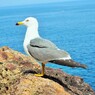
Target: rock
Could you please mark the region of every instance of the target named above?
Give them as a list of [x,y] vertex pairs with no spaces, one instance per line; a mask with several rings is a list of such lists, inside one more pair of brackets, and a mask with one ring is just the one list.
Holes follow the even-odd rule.
[[34,58],[26,56],[22,54],[7,47],[2,47],[0,50],[0,95],[95,95],[95,93],[89,85],[83,81],[83,79],[77,76],[72,76],[63,72],[63,71],[57,69],[47,68],[46,69],[46,75],[43,77],[38,77],[34,76],[34,73],[38,73],[42,72],[39,70],[41,70],[40,66]]
[[64,95],[71,95],[69,93],[65,91],[63,87],[57,83],[56,83],[51,80],[38,77],[32,76],[30,74],[25,76],[24,76],[20,78],[20,83],[14,87],[18,88],[14,91],[16,91],[16,95],[63,95],[64,92]]

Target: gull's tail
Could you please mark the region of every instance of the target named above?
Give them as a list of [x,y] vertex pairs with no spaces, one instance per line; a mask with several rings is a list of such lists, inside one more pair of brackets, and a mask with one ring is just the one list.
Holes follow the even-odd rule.
[[50,61],[50,62],[61,65],[72,67],[78,67],[86,69],[88,67],[84,64],[81,64],[72,60],[73,59],[69,59],[67,60],[56,60]]

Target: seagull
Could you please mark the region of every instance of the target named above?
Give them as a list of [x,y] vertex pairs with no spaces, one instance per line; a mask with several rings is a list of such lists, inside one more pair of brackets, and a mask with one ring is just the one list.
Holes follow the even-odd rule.
[[38,22],[36,18],[32,17],[29,17],[27,18],[23,21],[15,23],[17,24],[15,25],[24,25],[28,28],[27,29],[23,45],[24,47],[24,49],[27,55],[28,54],[30,56],[31,56],[37,60],[37,61],[41,63],[42,67],[42,72],[39,74],[34,74],[37,76],[44,76],[45,74],[45,64],[49,62],[65,66],[74,67],[78,67],[86,69],[88,67],[84,64],[81,64],[77,62],[74,61],[71,57],[69,53],[65,51],[60,49],[52,42],[46,39],[44,39],[39,35],[38,28]]

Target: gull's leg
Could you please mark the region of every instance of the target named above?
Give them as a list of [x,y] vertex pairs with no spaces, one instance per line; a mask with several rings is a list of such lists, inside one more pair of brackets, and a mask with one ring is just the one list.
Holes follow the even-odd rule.
[[42,73],[40,74],[35,74],[35,76],[42,77],[40,76],[44,76],[45,72],[45,63],[42,63]]

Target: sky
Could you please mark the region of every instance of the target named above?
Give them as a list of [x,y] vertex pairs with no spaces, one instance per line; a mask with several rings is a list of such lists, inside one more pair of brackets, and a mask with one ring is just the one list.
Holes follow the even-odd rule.
[[[62,1],[75,1],[75,0],[0,0],[0,7],[2,7],[2,6],[16,6],[17,5],[39,4],[39,3],[52,3],[52,2],[62,2]],[[76,0],[77,1],[77,0]]]

